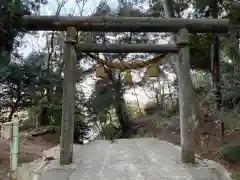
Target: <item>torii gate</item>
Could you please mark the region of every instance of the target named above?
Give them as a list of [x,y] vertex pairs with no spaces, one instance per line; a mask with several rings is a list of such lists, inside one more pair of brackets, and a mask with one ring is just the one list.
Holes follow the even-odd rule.
[[[84,52],[101,52],[124,53],[128,52],[163,53],[178,53],[178,61],[179,65],[178,74],[178,78],[181,83],[179,87],[179,97],[183,103],[180,106],[181,137],[182,159],[190,153],[194,155],[193,146],[194,142],[193,129],[193,119],[192,114],[187,114],[186,110],[191,108],[191,102],[187,102],[187,97],[183,91],[187,92],[188,97],[192,95],[190,84],[190,73],[188,39],[188,33],[196,32],[203,33],[227,33],[232,26],[229,20],[225,19],[189,19],[171,18],[139,17],[95,17],[53,16],[23,16],[23,22],[27,30],[34,31],[48,30],[65,31],[67,30],[67,34],[64,51],[64,57],[63,57],[65,65],[64,72],[63,97],[61,139],[60,164],[65,165],[72,163],[73,143],[74,110],[75,88],[76,50],[81,53]],[[159,45],[139,44],[117,45],[119,44],[103,45],[88,43],[78,43],[77,36],[77,30],[82,31],[120,32],[179,32],[178,35],[179,44],[163,44]]]

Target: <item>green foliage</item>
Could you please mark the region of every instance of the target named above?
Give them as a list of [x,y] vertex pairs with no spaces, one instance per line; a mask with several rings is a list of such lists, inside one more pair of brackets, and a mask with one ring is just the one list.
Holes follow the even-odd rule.
[[[15,51],[14,52],[15,56],[19,56],[18,52],[16,50],[20,45],[21,43],[21,38],[26,32],[23,26],[22,25],[22,16],[31,14],[31,12],[35,12],[38,11],[40,4],[45,4],[48,2],[45,0],[17,0],[13,1],[7,0],[1,0],[0,5],[1,5],[0,14],[0,60],[2,64],[4,62],[5,65],[10,62],[10,57],[9,53],[13,51],[14,49]],[[16,37],[20,37],[17,40]]]
[[228,7],[229,6],[226,6],[225,0],[195,0],[191,2],[193,2],[193,6],[195,9],[195,17],[213,17],[214,15],[213,11],[214,12],[216,8],[216,4],[217,4],[218,12],[219,10],[218,14],[222,14],[223,12],[227,11]]
[[[45,100],[44,95],[45,90],[48,88],[58,84],[58,78],[46,73],[46,69],[43,63],[45,54],[31,54],[29,57],[20,62],[12,62],[7,65],[3,66],[0,72],[0,84],[3,90],[0,92],[1,98],[0,107],[11,108],[11,112],[8,120],[10,121],[14,113],[20,109],[38,105],[39,106],[37,114],[41,113],[45,111],[44,107],[49,106],[48,100]],[[44,103],[40,103],[44,101]]]
[[[0,97],[5,97],[7,102],[11,102],[15,99],[19,99],[22,103],[32,101],[37,94],[36,93],[41,91],[45,88],[51,84],[51,78],[42,75],[42,69],[40,65],[36,63],[30,61],[30,58],[29,61],[27,61],[23,63],[17,63],[13,62],[4,67],[3,68],[0,73],[1,78],[0,82],[3,87],[5,87],[3,91],[1,92],[2,96]],[[41,59],[41,56],[37,57]]]
[[76,117],[74,132],[74,139],[75,141],[79,141],[80,138],[81,141],[85,140],[89,140],[89,132],[91,131],[92,125],[91,127],[90,123],[83,121],[81,118],[77,117]]
[[[190,58],[191,68],[194,69],[198,70],[202,70],[210,72],[210,68],[211,48],[213,34],[206,34],[202,33],[200,34],[190,34],[189,40],[191,45],[190,48]],[[212,16],[213,7],[215,1],[203,0],[173,0],[174,8],[176,17],[183,17],[184,11],[191,6],[195,9],[191,12],[186,16],[193,18],[200,18],[205,17],[203,18],[208,18]],[[165,17],[163,9],[163,1],[151,0],[150,3],[150,12],[157,16],[164,17]],[[219,9],[222,10],[223,8],[222,1],[218,1],[219,5]]]
[[224,145],[222,148],[222,155],[225,160],[232,162],[240,162],[240,145],[238,144],[231,144],[229,145]]
[[211,35],[203,34],[191,34],[190,37],[190,41],[191,45],[190,50],[190,56],[191,68],[201,70],[199,69],[204,70],[209,72],[210,70],[211,65],[210,61],[211,55],[211,43],[210,38],[211,40]]
[[114,101],[114,88],[113,84],[109,81],[105,81],[101,79],[98,79],[95,84],[95,88],[89,101],[90,106],[93,110],[94,111],[98,113],[102,113],[105,114],[110,108],[113,105]]

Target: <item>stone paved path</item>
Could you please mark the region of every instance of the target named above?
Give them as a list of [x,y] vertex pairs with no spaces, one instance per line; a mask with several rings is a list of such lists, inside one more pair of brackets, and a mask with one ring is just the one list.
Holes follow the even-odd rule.
[[180,153],[179,149],[173,145],[166,142],[151,138],[152,139],[143,138],[139,139],[128,139],[117,140],[115,144],[108,141],[97,140],[83,146],[79,145],[74,145],[74,163],[69,166],[61,166],[58,164],[58,160],[54,160],[43,168],[35,173],[35,180],[47,180],[51,179],[64,180],[68,179],[71,180],[227,180],[228,177],[220,178],[221,174],[208,166],[205,162],[199,162],[199,164],[193,167],[191,166],[183,165],[180,160]]

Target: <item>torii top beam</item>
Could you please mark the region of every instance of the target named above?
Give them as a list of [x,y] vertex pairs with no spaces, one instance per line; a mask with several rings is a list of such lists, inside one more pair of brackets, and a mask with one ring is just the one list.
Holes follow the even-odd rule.
[[77,16],[23,16],[23,22],[26,29],[32,31],[51,30],[64,31],[71,26],[75,28],[80,31],[86,31],[119,32],[176,32],[180,29],[187,28],[189,32],[204,33],[202,32],[211,33],[227,33],[230,25],[229,20],[223,19],[191,19],[169,18],[143,17],[115,17]]

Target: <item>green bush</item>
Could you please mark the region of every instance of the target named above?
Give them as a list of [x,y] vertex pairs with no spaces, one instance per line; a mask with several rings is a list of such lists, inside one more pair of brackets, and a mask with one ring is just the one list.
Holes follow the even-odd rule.
[[240,144],[231,144],[229,145],[224,145],[222,148],[222,155],[224,159],[224,160],[232,162],[240,162]]

